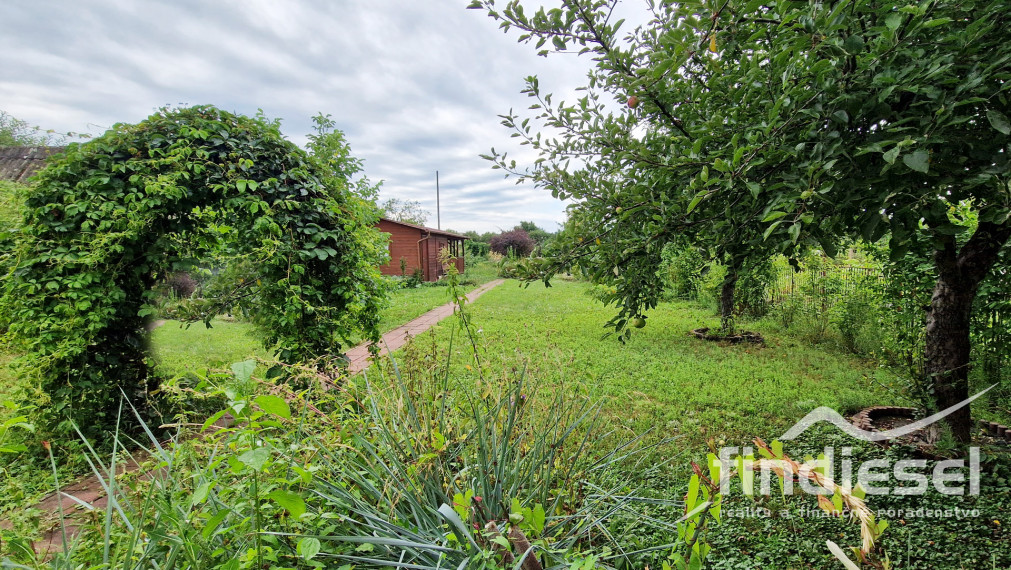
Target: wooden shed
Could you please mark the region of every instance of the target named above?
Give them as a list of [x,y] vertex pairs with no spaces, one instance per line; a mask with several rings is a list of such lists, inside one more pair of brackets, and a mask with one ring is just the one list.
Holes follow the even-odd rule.
[[[446,247],[455,258],[456,269],[461,273],[465,270],[463,242],[468,238],[462,235],[437,229],[382,218],[377,224],[380,231],[390,234],[390,262],[380,267],[382,274],[395,276],[410,275],[420,268],[424,281],[437,281],[446,271],[438,260],[440,251]],[[404,260],[406,269],[401,269],[401,260]]]
[[24,184],[28,182],[28,178],[35,174],[45,166],[47,157],[64,151],[66,147],[55,147],[38,146],[34,147],[0,147],[0,179]]

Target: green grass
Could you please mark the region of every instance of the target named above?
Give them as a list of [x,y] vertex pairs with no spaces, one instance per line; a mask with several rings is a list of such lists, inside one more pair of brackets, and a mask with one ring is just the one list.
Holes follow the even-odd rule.
[[227,369],[230,364],[253,357],[268,359],[272,356],[256,336],[251,324],[214,319],[211,328],[206,328],[203,323],[195,323],[188,327],[177,321],[167,321],[151,333],[151,344],[152,354],[156,362],[156,370],[160,375],[169,377],[192,372],[202,373],[210,369]]
[[[591,396],[601,400],[612,427],[625,435],[653,429],[659,436],[679,435],[697,448],[709,438],[739,443],[758,437],[769,439],[779,436],[804,414],[819,406],[829,406],[846,413],[866,406],[898,402],[900,396],[885,387],[897,384],[894,375],[865,361],[807,345],[788,337],[769,336],[766,345],[724,345],[703,341],[687,335],[692,328],[717,325],[719,320],[686,303],[663,303],[648,316],[646,327],[638,331],[623,345],[612,336],[605,339],[603,325],[615,311],[587,297],[585,284],[559,281],[549,289],[536,284],[524,289],[512,281],[485,294],[470,310],[494,370],[525,365],[529,376],[547,384],[583,383]],[[473,382],[476,372],[466,369],[468,348],[458,341],[451,377]],[[443,346],[454,321],[445,321],[437,327]]]
[[[616,483],[629,485],[626,491],[669,500],[684,496],[692,459],[704,464],[707,439],[718,445],[748,445],[753,437],[774,440],[812,408],[825,405],[845,414],[870,405],[911,403],[896,386],[903,385],[892,372],[828,346],[813,346],[777,330],[773,323],[741,323],[766,335],[766,346],[713,344],[687,335],[692,328],[719,324],[712,312],[690,303],[664,303],[649,314],[646,328],[636,331],[627,345],[603,338],[603,324],[614,312],[585,295],[586,284],[558,281],[549,290],[535,284],[524,290],[512,280],[486,294],[468,310],[479,333],[487,377],[514,377],[524,371],[530,380],[552,386],[580,386],[603,403],[604,420],[613,433],[597,440],[597,454],[650,429],[649,444],[673,436],[637,463],[628,465]],[[1007,457],[986,468],[980,497],[952,497],[933,492],[924,497],[869,497],[871,509],[978,509],[981,515],[972,519],[928,519],[893,520],[881,543],[888,554],[905,568],[1007,567],[1011,561],[1006,532],[992,520],[1011,520]],[[799,496],[788,499],[759,499],[760,506],[791,511],[788,517],[730,519],[711,530],[712,568],[841,568],[827,553],[826,537],[845,545],[859,544],[857,526],[842,518],[805,519],[801,512],[818,511],[812,496]],[[819,453],[827,445],[853,448],[857,460],[910,458],[908,449],[887,450],[853,440],[833,428],[820,426],[784,448],[797,459]],[[644,505],[617,530],[626,549],[647,548],[675,540],[668,531],[642,523],[646,516],[670,522],[684,514],[678,508]],[[458,335],[454,337],[450,376],[463,391],[479,386],[474,358]],[[447,351],[454,320],[446,320],[432,331],[440,350]],[[726,508],[750,508],[757,504],[738,493],[728,498]],[[424,337],[413,350],[431,351],[432,339]],[[649,566],[660,566],[659,556]]]
[[[202,374],[209,370],[229,369],[230,364],[250,358],[270,359],[273,355],[259,342],[252,324],[215,319],[209,329],[199,322],[186,327],[177,321],[168,321],[151,332],[152,355],[156,363],[156,372],[165,378],[194,373]],[[36,454],[31,457],[2,458],[14,462],[8,475],[0,474],[0,518],[4,518],[3,513],[16,511],[35,502],[50,491],[50,477],[46,458]],[[434,308],[450,301],[448,288],[443,286],[423,286],[418,288],[396,290],[391,295],[391,305],[383,312],[380,325],[382,332],[386,332]],[[24,405],[23,399],[26,395],[33,400],[32,388],[17,377],[9,366],[15,355],[0,350],[0,401],[11,400]],[[470,267],[464,278],[479,284],[494,278],[494,265],[480,262]],[[68,457],[61,457],[61,478],[69,479],[86,471],[88,467],[81,462],[72,462]],[[10,417],[14,412],[0,407],[0,419]],[[468,285],[464,290],[470,290],[477,285]]]
[[[390,296],[390,305],[382,313],[379,327],[381,332],[385,333],[411,320],[420,316],[428,311],[451,301],[448,287],[440,286],[423,286],[418,288],[406,289],[399,289],[392,292]],[[467,287],[466,291],[474,287]]]

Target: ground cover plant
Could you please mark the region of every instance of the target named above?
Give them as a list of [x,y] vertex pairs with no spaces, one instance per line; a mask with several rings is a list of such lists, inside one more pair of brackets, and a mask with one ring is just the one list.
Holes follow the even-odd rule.
[[[505,559],[525,568],[594,567],[598,561],[627,559],[605,525],[617,503],[630,500],[593,484],[614,460],[630,453],[590,454],[589,440],[596,434],[594,407],[583,395],[560,392],[542,400],[535,384],[525,384],[523,374],[509,374],[498,388],[477,394],[449,389],[448,372],[429,366],[430,382],[421,383],[398,374],[351,379],[338,389],[319,390],[319,384],[297,393],[285,385],[254,381],[255,361],[232,364],[231,373],[203,376],[200,389],[219,396],[226,407],[203,423],[204,431],[227,410],[238,420],[232,427],[214,429],[206,437],[161,443],[149,432],[145,443],[157,469],[151,477],[117,479],[107,476],[113,463],[90,447],[87,456],[116,499],[83,533],[55,555],[54,567],[144,567],[155,561],[168,567],[329,567],[333,561],[352,561],[358,567],[423,567],[498,568]],[[25,538],[8,535],[4,547],[21,564],[37,563]],[[128,454],[135,444],[125,441],[111,452]],[[178,430],[194,426],[182,417]],[[311,367],[300,371],[315,377]]]
[[[228,370],[231,363],[253,358],[269,361],[271,354],[263,346],[254,326],[244,321],[214,319],[208,329],[203,322],[188,324],[177,321],[166,321],[150,332],[150,348],[156,374],[170,381],[162,389],[184,402],[172,411],[194,412],[194,407],[207,411],[207,404],[191,395],[198,378]],[[0,519],[8,518],[30,533],[39,525],[51,524],[53,513],[37,513],[24,509],[52,491],[47,475],[49,462],[34,434],[23,430],[13,430],[8,437],[12,443],[32,445],[28,453],[8,454],[6,468],[0,477]],[[447,285],[426,285],[413,288],[398,288],[390,292],[390,304],[380,312],[379,329],[384,333],[436,307],[452,301]],[[23,378],[19,379],[13,366],[15,354],[0,350],[0,402],[8,402],[10,407],[0,407],[0,423],[31,411],[31,407],[46,397]],[[60,457],[59,475],[60,481],[71,481],[87,473],[88,467],[79,448],[71,438],[51,442]],[[461,291],[465,292],[496,277],[494,264],[478,261],[470,264],[462,279]],[[268,367],[260,364],[256,374],[262,378]]]
[[[542,277],[575,264],[596,281],[617,288],[616,316],[609,322],[620,332],[654,306],[662,291],[655,273],[664,246],[678,235],[707,248],[729,246],[734,258],[758,260],[777,250],[795,254],[815,245],[833,256],[841,238],[887,239],[894,259],[915,251],[931,268],[932,292],[924,342],[924,371],[935,409],[946,409],[968,398],[973,304],[982,284],[991,279],[1011,235],[1008,144],[1011,133],[1008,63],[1011,59],[1007,0],[945,1],[916,3],[846,0],[825,3],[728,1],[649,2],[640,8],[637,27],[615,15],[615,0],[575,0],[550,8],[517,1],[474,0],[469,7],[481,10],[541,54],[577,53],[593,60],[577,100],[559,101],[543,91],[536,77],[527,78],[530,111],[503,115],[504,126],[539,155],[524,165],[492,150],[493,165],[571,201],[572,239]],[[971,422],[964,406],[944,418],[961,442],[969,441]],[[966,206],[979,222],[966,240],[948,212]]]
[[[515,281],[486,294],[470,311],[486,349],[479,362],[465,358],[457,362],[453,377],[480,384],[479,366],[490,372],[507,362],[556,386],[575,387],[602,401],[602,411],[610,436],[601,439],[604,450],[624,436],[646,432],[645,441],[657,443],[672,435],[677,438],[645,453],[641,462],[620,474],[629,491],[658,500],[659,504],[639,503],[628,518],[616,517],[613,523],[628,550],[673,542],[674,528],[641,524],[644,520],[673,522],[685,513],[682,505],[663,504],[664,500],[683,497],[691,458],[704,466],[709,445],[751,445],[755,436],[772,441],[815,406],[826,405],[846,414],[874,404],[916,405],[900,374],[827,343],[818,346],[779,327],[772,318],[747,324],[765,335],[767,346],[725,346],[701,342],[685,333],[701,319],[719,320],[714,311],[689,303],[662,303],[625,344],[601,339],[609,311],[585,293],[593,289],[585,283],[558,281],[550,288],[535,286],[523,290]],[[867,497],[867,504],[888,523],[875,554],[911,568],[956,568],[974,564],[998,568],[1010,562],[1003,525],[1010,511],[1007,450],[998,446],[984,463],[980,496],[962,498],[931,492],[923,497]],[[824,545],[827,537],[843,544],[859,544],[858,529],[840,517],[810,515],[820,511],[813,497],[760,498],[757,503],[739,493],[725,498],[723,510],[771,509],[773,516],[725,516],[720,525],[710,525],[707,536],[713,549],[708,562],[714,568],[792,567],[825,568],[835,563]],[[799,459],[816,456],[827,446],[852,446],[855,460],[909,458],[912,451],[903,447],[888,451],[827,429],[818,429],[784,448]],[[440,326],[434,334],[417,340],[422,347],[432,344],[466,358],[467,349],[448,345],[449,331]],[[887,512],[952,511],[955,507],[975,515],[943,520],[911,514],[890,519]],[[891,478],[884,486],[900,484]],[[650,565],[663,563],[660,555]]]

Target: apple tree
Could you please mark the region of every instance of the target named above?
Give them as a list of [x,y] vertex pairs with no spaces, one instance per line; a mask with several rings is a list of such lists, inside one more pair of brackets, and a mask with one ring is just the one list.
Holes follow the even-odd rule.
[[[935,272],[935,290],[927,313],[926,368],[937,408],[946,408],[968,398],[969,326],[973,300],[1011,237],[1011,193],[1008,188],[1011,72],[1011,7],[1006,0],[895,2],[852,0],[819,3],[739,0],[646,1],[642,24],[628,30],[616,16],[614,0],[565,0],[559,8],[528,10],[515,0],[498,9],[493,0],[472,2],[542,52],[574,52],[593,58],[582,99],[554,104],[531,76],[526,92],[534,98],[531,116],[505,115],[504,123],[541,154],[532,168],[524,170],[504,155],[492,153],[497,165],[576,203],[572,208],[583,231],[570,242],[567,258],[616,261],[605,268],[634,283],[620,289],[623,313],[636,314],[651,305],[655,277],[650,275],[659,248],[673,235],[717,232],[723,242],[735,220],[764,225],[758,240],[746,236],[738,245],[743,256],[774,250],[787,251],[810,239],[831,254],[837,239],[846,236],[877,240],[888,235],[893,256],[902,256],[915,239],[930,241]],[[979,224],[970,238],[960,241],[947,213],[955,205],[968,203],[979,215]],[[957,439],[967,440],[970,432],[968,407],[947,417]]]

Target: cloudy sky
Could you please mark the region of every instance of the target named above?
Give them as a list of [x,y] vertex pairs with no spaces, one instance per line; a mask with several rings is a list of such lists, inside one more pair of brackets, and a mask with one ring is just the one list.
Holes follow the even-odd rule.
[[572,56],[537,57],[532,46],[518,44],[481,11],[465,9],[469,0],[2,0],[0,10],[0,109],[43,128],[99,134],[117,122],[137,122],[164,105],[212,104],[229,111],[253,115],[261,107],[269,117],[282,118],[282,129],[291,140],[303,145],[314,114],[330,113],[351,142],[354,154],[364,160],[366,173],[373,181],[383,180],[381,196],[420,201],[431,213],[429,225],[435,226],[435,172],[440,171],[442,228],[496,232],[528,219],[551,231],[564,219],[564,205],[543,191],[505,179],[478,155],[492,148],[511,149],[512,140],[497,115],[527,107],[530,101],[520,93],[527,75],[538,74],[543,88],[563,96],[582,81],[589,60]]

